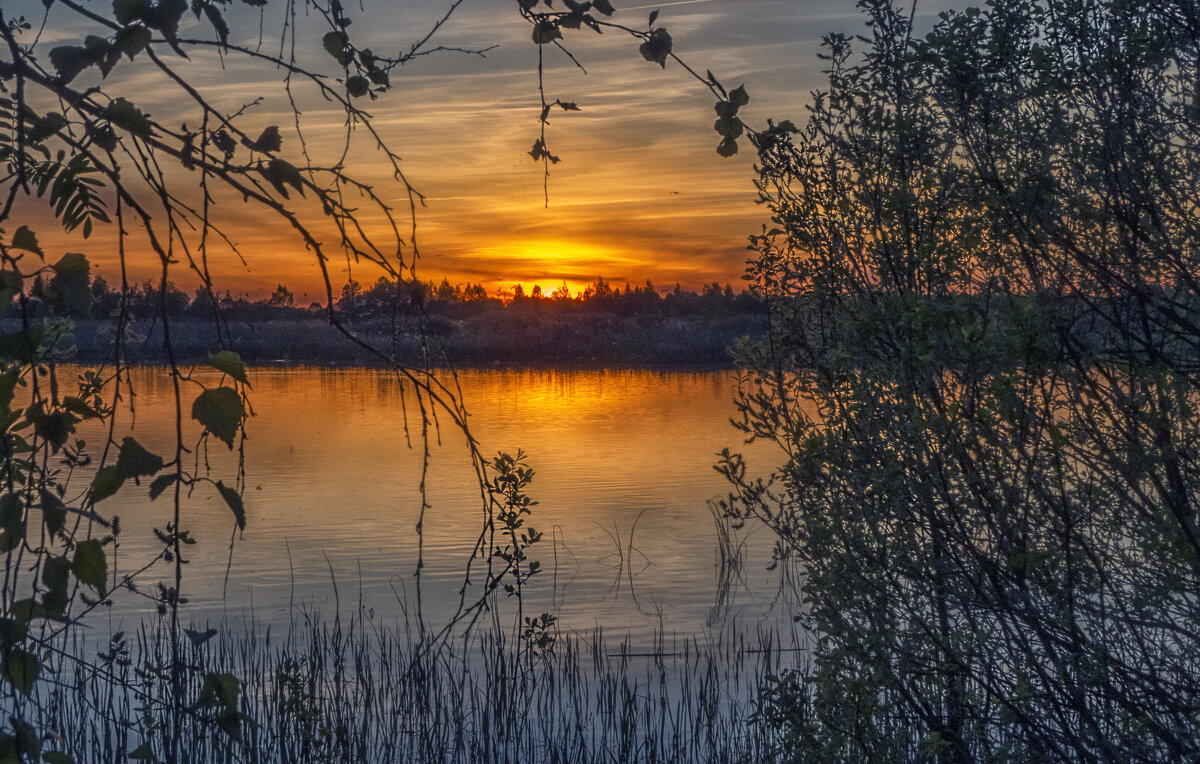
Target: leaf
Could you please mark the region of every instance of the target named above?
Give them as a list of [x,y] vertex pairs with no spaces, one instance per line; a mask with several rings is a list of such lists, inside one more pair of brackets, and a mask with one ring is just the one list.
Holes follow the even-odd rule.
[[206,643],[219,633],[218,629],[210,628],[203,632],[185,628],[184,631],[195,648]]
[[746,106],[749,102],[749,96],[743,84],[729,93],[729,100],[738,106]]
[[339,31],[330,31],[323,36],[322,40],[322,44],[324,48],[340,65],[345,66],[350,62],[350,55],[348,51],[348,37],[345,32]]
[[123,98],[117,98],[112,101],[105,110],[104,117],[113,124],[127,131],[138,135],[149,136],[153,130],[147,115],[142,112],[131,102]]
[[93,62],[99,66],[103,77],[107,76],[119,61],[121,50],[103,38],[95,35],[88,35],[85,39],[85,48],[91,57]]
[[203,11],[216,32],[220,41],[223,45],[227,43],[230,30],[228,24],[223,17],[219,9],[215,5],[209,4],[203,7]]
[[68,124],[65,116],[57,112],[50,112],[33,122],[26,134],[26,140],[31,143],[39,143],[56,134]]
[[592,5],[593,9],[606,16],[612,16],[616,9],[611,4],[610,0],[592,0]]
[[728,158],[734,156],[738,151],[738,145],[735,139],[731,137],[727,137],[717,146],[717,152],[720,156]]
[[48,291],[49,301],[63,313],[74,315],[89,315],[93,300],[90,288],[90,262],[86,255],[79,253],[68,253],[52,266],[55,276],[51,279]]
[[150,6],[147,0],[114,0],[112,6],[114,18],[119,24],[126,25],[143,17]]
[[51,537],[55,536],[65,527],[67,508],[58,496],[51,491],[43,489],[39,491],[44,524]]
[[273,157],[268,164],[260,169],[264,177],[284,198],[288,198],[288,193],[285,184],[293,186],[303,195],[303,178],[295,167],[285,160]]
[[41,670],[41,663],[34,654],[22,649],[15,649],[6,653],[0,666],[4,677],[16,690],[27,696],[31,693],[34,684]]
[[519,3],[523,10],[529,11],[533,9],[537,4],[539,0],[518,0]]
[[231,674],[221,673],[209,673],[205,676],[199,699],[196,705],[197,707],[210,706],[217,706],[230,713],[236,713],[240,688],[240,684],[237,678]]
[[50,615],[60,615],[65,611],[67,604],[67,591],[71,562],[64,557],[54,557],[46,560],[42,568],[42,583],[48,587],[48,591],[43,595],[43,602],[44,612]]
[[127,754],[127,758],[142,761],[153,761],[155,757],[149,742],[144,742],[133,751]]
[[176,482],[178,475],[174,473],[170,473],[159,476],[151,484],[149,490],[149,495],[151,500],[157,499],[165,490]]
[[649,25],[652,26],[659,17],[659,10],[655,9],[650,12],[649,17]]
[[192,409],[192,417],[201,423],[208,431],[228,445],[232,449],[233,441],[243,417],[243,403],[241,397],[235,389],[223,386],[203,391],[195,400]]
[[12,238],[10,247],[32,252],[43,257],[43,252],[40,247],[34,232],[26,226],[23,225],[17,229]]
[[741,122],[735,117],[720,118],[715,121],[714,126],[714,130],[719,134],[727,138],[736,138],[742,134],[743,126]]
[[562,39],[562,34],[557,24],[550,21],[539,21],[534,27],[532,34],[532,38],[535,43],[539,45],[549,44],[559,39]]
[[370,90],[370,84],[368,80],[361,76],[355,76],[347,79],[346,84],[348,94],[352,97],[361,97],[367,95]]
[[113,465],[109,465],[98,470],[93,480],[91,488],[91,499],[94,504],[115,494],[124,483],[124,479],[120,477],[117,467]]
[[246,524],[246,518],[244,504],[243,500],[236,490],[227,486],[221,481],[217,481],[216,486],[219,492],[233,513],[239,529],[244,531]]
[[94,63],[92,55],[86,48],[79,46],[60,46],[51,49],[49,55],[51,63],[62,82],[66,84],[70,82],[83,71]]
[[107,563],[100,539],[88,539],[78,544],[72,564],[72,568],[77,578],[83,583],[92,587],[99,593],[103,593],[107,582]]
[[715,111],[720,118],[731,118],[735,117],[739,109],[739,106],[729,101],[718,101],[715,106]]
[[277,126],[272,125],[265,128],[259,136],[249,147],[256,151],[267,153],[276,152],[281,150],[282,141],[280,131]]
[[152,38],[151,32],[145,27],[141,25],[132,25],[119,30],[115,38],[115,45],[131,60],[150,45]]
[[43,761],[47,764],[74,764],[73,758],[66,753],[57,751],[47,751],[42,754]]
[[117,474],[122,481],[133,478],[153,475],[163,468],[164,462],[163,458],[148,451],[135,439],[127,436],[123,439],[116,464]]
[[246,368],[239,354],[233,351],[224,350],[209,356],[208,361],[210,365],[234,379],[243,384],[249,385],[246,373]]
[[657,63],[664,68],[667,58],[673,49],[673,41],[666,29],[660,28],[651,32],[649,38],[639,46],[639,50],[644,59],[649,62]]

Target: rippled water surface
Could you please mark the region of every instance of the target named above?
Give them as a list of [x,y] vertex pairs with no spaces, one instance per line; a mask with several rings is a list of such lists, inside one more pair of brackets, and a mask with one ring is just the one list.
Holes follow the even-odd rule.
[[[546,536],[530,553],[545,568],[527,597],[527,610],[555,612],[566,630],[587,632],[598,626],[642,643],[655,632],[702,634],[736,617],[742,624],[773,621],[787,615],[778,571],[769,572],[770,538],[765,529],[744,529],[745,557],[740,576],[722,575],[709,501],[727,489],[713,467],[717,450],[743,443],[730,425],[734,379],[728,372],[694,373],[627,371],[464,371],[459,378],[471,416],[471,430],[485,454],[523,449],[536,473],[530,492],[538,502],[531,523]],[[265,369],[252,373],[254,416],[245,450],[247,529],[235,536],[232,515],[211,489],[199,489],[185,502],[183,524],[199,542],[189,550],[184,582],[185,612],[192,621],[234,624],[247,619],[281,627],[305,609],[328,615],[362,607],[375,619],[391,621],[416,617],[419,488],[424,453],[410,390],[403,398],[396,378],[375,370]],[[481,519],[480,493],[461,433],[445,425],[430,445],[420,606],[430,624],[452,612]],[[169,496],[150,503],[143,488],[130,485],[100,508],[120,515],[124,526],[117,564],[123,572],[144,561],[157,547],[150,530],[170,518]],[[135,371],[135,434],[146,446],[166,454],[172,445],[173,392],[166,372],[152,368]],[[148,612],[146,600],[123,594],[109,616],[115,629]],[[214,477],[231,478],[237,462],[222,446],[209,452]],[[778,456],[756,443],[750,453],[763,468]],[[405,403],[412,445],[404,432]]]

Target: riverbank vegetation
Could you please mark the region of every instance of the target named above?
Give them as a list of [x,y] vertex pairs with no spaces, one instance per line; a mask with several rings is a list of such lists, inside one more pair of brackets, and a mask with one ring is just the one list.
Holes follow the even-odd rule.
[[[682,366],[733,367],[728,348],[744,337],[759,338],[766,325],[765,303],[745,290],[736,294],[731,286],[712,283],[697,293],[678,286],[661,293],[651,284],[616,287],[600,278],[576,295],[563,286],[544,297],[537,288],[528,296],[519,291],[505,299],[489,297],[481,285],[379,280],[366,290],[351,282],[332,307],[338,321],[374,348],[387,348],[392,357],[413,367],[452,361],[461,365]],[[123,294],[96,277],[89,286],[90,299],[74,306],[56,302],[47,285],[36,281],[25,306],[12,305],[0,329],[15,331],[24,317],[37,323],[69,318],[71,331],[57,346],[57,359],[87,363],[108,359],[120,324],[131,363],[164,363],[168,358],[160,314],[171,320],[171,350],[179,361],[202,361],[229,342],[246,362],[378,366],[385,362],[369,348],[348,340],[330,320],[328,308],[318,304],[300,307],[284,284],[262,300],[225,296],[213,300],[202,288],[191,296],[169,284],[164,297],[155,283],[134,284]]]
[[1193,2],[1097,0],[995,0],[978,9],[945,12],[921,35],[909,11],[886,0],[865,0],[870,32],[862,38],[826,37],[829,80],[802,126],[781,122],[754,137],[761,169],[759,184],[777,227],[758,238],[750,273],[772,312],[766,341],[743,349],[742,429],[778,444],[789,457],[768,482],[749,479],[742,458],[728,453],[721,467],[738,488],[725,510],[735,519],[758,518],[777,532],[780,553],[800,560],[806,572],[807,624],[816,639],[812,673],[794,673],[772,682],[763,717],[787,736],[797,761],[1182,761],[1200,752],[1200,409],[1197,191],[1200,187],[1200,10]]

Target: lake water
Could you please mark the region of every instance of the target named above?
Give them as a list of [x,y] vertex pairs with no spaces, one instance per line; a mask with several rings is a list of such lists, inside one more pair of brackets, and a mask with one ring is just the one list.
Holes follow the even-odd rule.
[[[781,588],[780,571],[769,571],[771,539],[767,529],[748,527],[737,533],[745,543],[741,575],[731,576],[718,565],[716,528],[706,502],[728,490],[712,466],[721,447],[743,447],[732,425],[734,380],[730,372],[568,371],[490,370],[459,373],[472,431],[485,455],[523,450],[536,474],[528,492],[539,502],[530,523],[546,536],[530,553],[544,568],[527,593],[526,612],[554,612],[566,632],[587,633],[598,627],[646,645],[656,632],[702,636],[736,621],[743,626],[787,623],[795,605],[794,593]],[[388,622],[415,618],[419,485],[423,451],[416,431],[411,448],[405,435],[400,383],[385,371],[290,368],[251,371],[253,408],[245,451],[247,528],[236,535],[233,517],[211,487],[200,488],[184,503],[183,526],[199,542],[185,552],[185,620],[235,626],[251,620],[278,628],[294,622],[298,613],[318,611],[327,618],[361,608],[372,618]],[[451,614],[481,519],[480,493],[461,432],[443,426],[440,441],[431,444],[421,583],[423,616],[432,626]],[[132,482],[99,507],[104,514],[120,514],[123,528],[116,566],[122,573],[137,567],[160,548],[149,530],[170,520],[169,494],[153,502]],[[169,376],[160,368],[134,370],[135,418],[124,412],[119,422],[151,450],[168,455],[172,449],[173,397]],[[108,615],[88,622],[100,630],[125,629],[152,612],[145,598],[123,592]],[[213,476],[232,483],[237,460],[220,444],[208,450]],[[762,469],[781,457],[757,443],[748,452]],[[164,565],[143,577],[143,585],[171,575]],[[193,393],[185,393],[185,432],[199,433],[186,414]],[[415,424],[411,389],[407,395],[410,425]]]

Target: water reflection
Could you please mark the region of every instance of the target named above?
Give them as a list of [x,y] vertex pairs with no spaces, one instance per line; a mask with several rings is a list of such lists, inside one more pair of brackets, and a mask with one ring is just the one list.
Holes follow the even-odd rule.
[[[753,621],[786,614],[775,601],[779,573],[768,573],[770,541],[766,532],[738,531],[745,562],[733,578],[719,567],[717,537],[706,502],[726,489],[713,467],[715,452],[739,439],[729,424],[733,381],[728,373],[684,373],[498,370],[463,372],[460,379],[473,433],[485,452],[525,450],[536,473],[530,492],[538,502],[532,522],[546,537],[533,551],[545,569],[528,594],[527,610],[556,612],[565,628],[586,633],[598,625],[646,641],[656,629],[691,635],[710,627],[715,606]],[[254,410],[246,451],[248,525],[244,535],[233,540],[233,520],[221,500],[198,489],[186,507],[184,524],[196,539],[185,574],[186,611],[196,621],[255,619],[282,626],[299,606],[329,613],[362,605],[383,620],[413,614],[415,608],[416,526],[422,500],[418,487],[423,456],[412,402],[392,375],[375,370],[265,369],[252,373]],[[431,623],[450,612],[479,529],[482,503],[461,432],[442,426],[430,455],[424,540],[423,607]],[[132,485],[100,508],[120,514],[125,528],[117,563],[124,571],[157,551],[149,527],[164,524],[170,510],[163,499],[153,504]],[[137,438],[164,453],[171,442],[172,390],[162,370],[142,369],[134,373]],[[145,601],[126,597],[112,611],[113,626],[127,625]],[[221,448],[208,454],[216,474],[231,474],[237,462]],[[405,403],[414,442],[411,448],[405,426]]]

